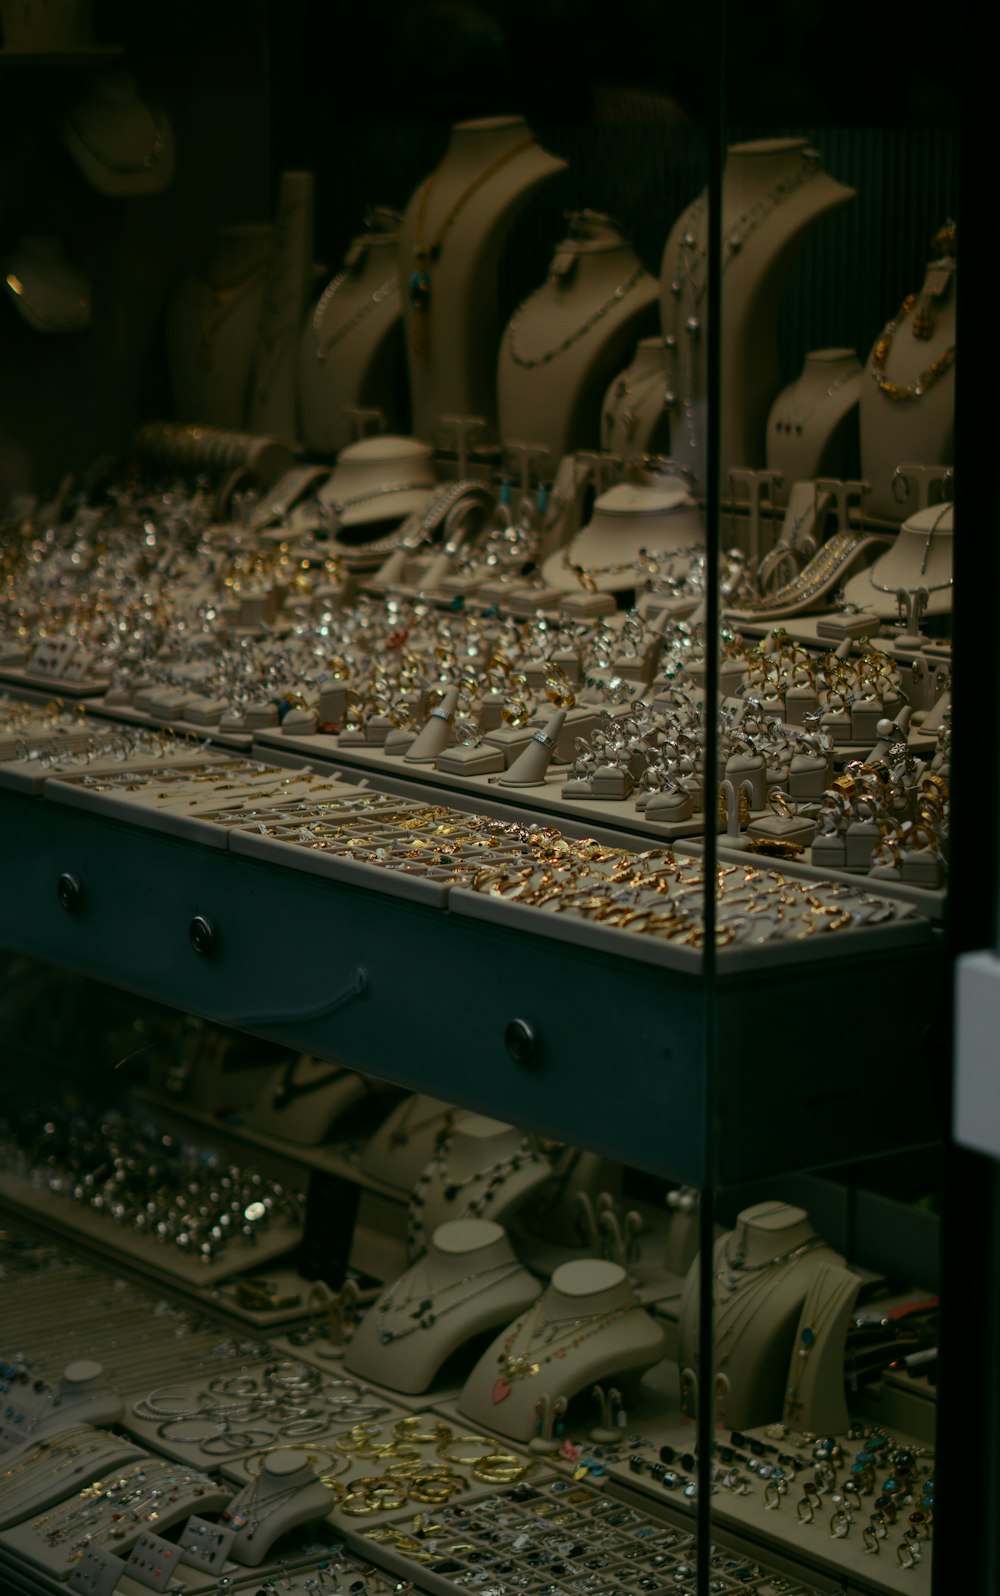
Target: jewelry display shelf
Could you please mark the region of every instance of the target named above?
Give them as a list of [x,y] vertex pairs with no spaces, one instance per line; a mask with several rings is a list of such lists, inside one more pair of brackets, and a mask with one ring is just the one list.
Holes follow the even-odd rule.
[[[248,833],[228,847],[209,847],[102,815],[7,791],[0,798],[7,848],[7,889],[0,904],[0,943],[149,997],[392,1081],[692,1184],[705,1183],[703,1035],[705,1008],[702,959],[696,949],[642,949],[643,938],[587,924],[556,930],[558,916],[467,893],[449,895],[459,913],[385,892],[385,872],[361,864],[376,890],[312,873],[308,848],[292,870],[251,854],[257,844]],[[841,1161],[934,1139],[935,1113],[930,1093],[917,1088],[925,1020],[907,1008],[894,1021],[894,1047],[878,1049],[863,1072],[843,1072],[843,1026],[815,1025],[816,1015],[843,1012],[857,1035],[880,1034],[887,1002],[904,982],[932,995],[945,977],[944,962],[925,923],[813,939],[834,957],[796,959],[794,982],[786,982],[788,959],[720,959],[714,1006],[720,1041],[718,1087],[728,1111],[715,1147],[715,1172],[730,1181],[810,1163]],[[777,1057],[768,1039],[778,1001],[790,1036],[810,1036],[810,1066],[803,1069],[796,1047]],[[584,1008],[571,993],[613,991],[616,1001]],[[580,1058],[614,1060],[614,1070],[579,1069]],[[756,1072],[766,1062],[769,1090],[759,1092]],[[777,1094],[784,1108],[779,1127],[769,1105]],[[621,1014],[628,1014],[630,1046],[623,1048]],[[67,910],[55,890],[62,877]]]
[[96,717],[150,730],[171,731],[210,742],[214,745],[243,753],[249,752],[254,734],[249,732],[230,732],[222,730],[217,726],[209,726],[173,717],[156,717],[127,705],[109,704],[101,696],[85,699],[86,710]]

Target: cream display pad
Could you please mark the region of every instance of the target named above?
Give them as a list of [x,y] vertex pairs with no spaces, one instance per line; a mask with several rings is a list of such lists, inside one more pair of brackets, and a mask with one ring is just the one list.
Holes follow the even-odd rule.
[[340,269],[323,291],[303,325],[298,357],[298,392],[302,440],[307,449],[331,455],[351,443],[355,436],[351,410],[362,407],[380,411],[386,431],[397,431],[401,421],[397,398],[404,379],[401,328],[402,303],[398,255],[398,218],[380,210],[372,215],[385,221],[384,228],[368,230],[352,240]]
[[598,447],[602,432],[602,399],[612,377],[635,344],[636,337],[653,324],[657,292],[655,280],[645,272],[631,245],[608,219],[583,212],[574,222],[573,232],[557,246],[546,282],[519,307],[506,328],[500,351],[497,374],[501,437],[506,441],[523,437],[548,448],[551,463],[577,450]]
[[557,1267],[549,1286],[537,1302],[490,1345],[471,1374],[459,1399],[459,1411],[471,1420],[519,1441],[529,1441],[536,1430],[536,1409],[542,1397],[567,1400],[596,1381],[637,1375],[665,1356],[666,1334],[639,1305],[623,1268],[602,1260],[580,1260]]
[[[734,1229],[719,1239],[714,1250],[714,1358],[710,1376],[715,1386],[715,1420],[720,1425],[739,1428],[771,1422],[781,1417],[786,1396],[788,1370],[795,1327],[819,1265],[844,1263],[821,1239],[803,1209],[781,1203],[762,1203],[741,1211]],[[698,1395],[709,1377],[698,1369],[698,1332],[699,1254],[688,1272],[681,1298],[678,1341],[682,1404],[689,1418],[696,1414]]]
[[542,566],[545,584],[566,592],[594,591],[619,592],[637,586],[640,551],[664,553],[694,552],[704,546],[702,513],[683,485],[674,480],[667,482],[618,483],[595,500],[592,518],[564,549],[549,557]]
[[219,229],[202,272],[180,280],[173,292],[166,312],[167,358],[176,413],[184,419],[225,427],[242,427],[246,413],[250,372],[273,234],[270,224],[250,224]]
[[503,243],[518,211],[532,193],[563,170],[565,163],[540,148],[522,117],[501,116],[455,124],[445,158],[416,191],[405,210],[400,241],[400,261],[406,292],[404,305],[414,433],[430,440],[444,417],[453,416],[482,417],[492,429],[496,422],[495,363],[499,330],[497,312],[497,273]]
[[172,181],[175,162],[173,130],[168,119],[161,111],[150,108],[139,98],[134,78],[127,71],[117,70],[90,81],[84,93],[70,107],[61,130],[68,151],[85,177],[99,192],[116,198],[161,193]]
[[[828,215],[854,197],[854,191],[829,177],[804,139],[781,138],[734,145],[727,152],[722,195],[723,281],[721,464],[724,483],[729,470],[764,465],[767,415],[781,384],[777,334],[780,295],[788,269],[806,240]],[[704,491],[707,385],[707,200],[704,193],[684,212],[667,239],[662,268],[662,322],[665,339],[674,356],[671,455],[692,472],[700,490]]]
[[520,1264],[502,1227],[490,1221],[462,1219],[445,1223],[435,1230],[425,1254],[382,1294],[353,1336],[344,1363],[350,1372],[392,1390],[413,1393],[426,1391],[447,1359],[469,1340],[504,1323],[535,1301],[542,1287]]
[[881,332],[869,356],[861,397],[860,420],[862,474],[870,486],[865,509],[872,515],[899,522],[904,512],[893,492],[895,468],[909,460],[937,466],[949,466],[954,459],[956,304],[956,270],[954,257],[946,255],[929,263],[920,294],[909,296]]
[[457,1218],[481,1218],[504,1224],[551,1176],[551,1164],[537,1149],[531,1137],[509,1125],[475,1113],[463,1112],[456,1114],[452,1128],[419,1178],[410,1200],[408,1236],[412,1256],[420,1253],[438,1225]]

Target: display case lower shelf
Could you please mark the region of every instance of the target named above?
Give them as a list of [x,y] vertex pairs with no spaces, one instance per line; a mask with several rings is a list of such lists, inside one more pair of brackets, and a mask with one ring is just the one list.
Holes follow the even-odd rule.
[[[721,962],[711,1002],[720,1039],[716,1091],[726,1099],[729,1134],[709,1151],[705,965],[695,948],[680,967],[660,969],[628,956],[631,939],[621,936],[621,951],[571,942],[398,897],[48,801],[0,794],[5,880],[0,909],[0,944],[191,1012],[593,1150],[648,1170],[698,1184],[865,1156],[935,1138],[935,1105],[923,1087],[925,1008],[893,1002],[900,989],[932,994],[943,973],[943,956],[929,937],[913,948],[859,937],[857,952],[806,965],[765,967],[748,960],[730,974]],[[844,1069],[846,1038],[881,1036],[889,1000],[893,1003],[892,1046],[869,1048],[864,1069]],[[74,884],[65,908],[56,887],[69,876]],[[774,1014],[780,1007],[785,1045],[775,1042]]]

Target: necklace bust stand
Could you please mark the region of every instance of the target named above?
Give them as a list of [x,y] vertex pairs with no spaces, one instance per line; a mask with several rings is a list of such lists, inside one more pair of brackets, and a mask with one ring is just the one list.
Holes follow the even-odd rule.
[[845,480],[855,477],[858,448],[858,409],[864,372],[855,352],[845,348],[828,348],[807,353],[801,375],[778,395],[767,418],[767,469],[781,474],[782,481],[774,489],[777,503],[786,503],[789,484],[831,477]]
[[666,453],[669,443],[669,410],[666,402],[672,361],[661,336],[640,339],[629,366],[613,380],[605,396],[602,408],[602,451],[625,458],[649,454]]
[[502,1227],[490,1221],[465,1219],[446,1222],[435,1230],[424,1255],[381,1295],[354,1334],[344,1361],[348,1372],[391,1390],[412,1394],[427,1390],[446,1361],[470,1340],[506,1323],[536,1300],[541,1290],[540,1282],[521,1266]]
[[[729,146],[723,179],[722,216],[725,330],[722,352],[721,474],[724,482],[733,468],[758,467],[766,460],[766,417],[781,381],[777,334],[779,299],[789,267],[809,237],[827,216],[853,198],[855,192],[826,175],[804,139],[776,138]],[[675,355],[672,389],[678,399],[672,413],[670,454],[693,473],[699,492],[703,492],[707,385],[707,208],[704,195],[685,211],[670,233],[663,256],[661,307],[663,331]]]
[[272,435],[290,444],[298,438],[295,384],[297,350],[302,322],[313,285],[314,179],[309,172],[285,171],[280,178],[274,224],[273,246],[268,263],[252,364],[246,424],[252,433]]
[[638,1304],[624,1270],[617,1264],[588,1258],[559,1265],[541,1299],[489,1346],[467,1380],[457,1406],[460,1412],[475,1423],[521,1442],[529,1442],[535,1432],[537,1403],[545,1395],[551,1404],[608,1379],[619,1385],[629,1376],[635,1378],[665,1356],[666,1333]]
[[247,1567],[256,1567],[265,1560],[276,1541],[293,1528],[320,1521],[334,1506],[333,1492],[316,1477],[307,1453],[298,1450],[270,1453],[264,1457],[259,1474],[233,1498],[222,1518],[237,1532],[229,1553],[231,1559]]
[[270,224],[252,224],[219,229],[202,273],[181,279],[171,295],[166,314],[167,357],[176,414],[184,419],[229,428],[242,428],[246,412],[250,371],[273,232]]
[[108,1386],[102,1364],[92,1360],[82,1359],[67,1364],[56,1388],[36,1392],[30,1387],[25,1388],[25,1398],[19,1398],[16,1411],[12,1409],[0,1418],[0,1453],[27,1440],[34,1441],[74,1426],[84,1424],[102,1426],[118,1423],[123,1413],[122,1399]]
[[930,505],[908,518],[899,531],[891,548],[870,567],[851,578],[844,588],[845,600],[886,619],[897,619],[899,608],[896,595],[901,589],[912,597],[922,589],[927,591],[926,607],[921,614],[932,616],[951,614],[952,605],[954,511],[950,503]]
[[556,247],[546,283],[518,308],[507,327],[500,350],[497,372],[500,430],[502,439],[528,438],[547,449],[553,463],[578,450],[595,448],[602,435],[602,401],[609,384],[639,337],[655,325],[656,283],[644,270],[628,241],[609,218],[587,211],[572,216],[569,236]]
[[385,430],[398,433],[405,423],[397,397],[406,390],[398,248],[400,217],[385,208],[374,208],[365,219],[365,231],[352,240],[339,271],[323,291],[313,311],[304,322],[298,354],[298,387],[302,440],[308,451],[332,455],[351,443],[354,435],[350,409],[379,409]]
[[[781,1203],[761,1203],[740,1212],[734,1230],[720,1238],[713,1251],[715,1316],[713,1369],[707,1375],[715,1384],[715,1422],[728,1427],[745,1428],[775,1421],[782,1414],[794,1333],[805,1300],[819,1266],[844,1263],[818,1236],[803,1209]],[[696,1417],[698,1392],[705,1378],[698,1369],[697,1345],[700,1255],[690,1267],[680,1298],[678,1350],[683,1408],[688,1417]]]
[[401,1103],[383,1122],[372,1136],[362,1152],[360,1166],[364,1173],[404,1193],[409,1193],[432,1158],[440,1142],[450,1131],[456,1112],[452,1105],[423,1094],[414,1094]]
[[414,193],[404,215],[400,238],[400,259],[404,280],[404,315],[414,433],[429,440],[446,416],[482,417],[492,434],[496,424],[495,360],[498,339],[497,292],[498,268],[504,242],[519,210],[533,193],[565,169],[565,162],[543,151],[520,116],[500,116],[455,124],[444,160]]
[[380,538],[414,511],[423,507],[437,483],[430,445],[412,438],[380,434],[348,445],[340,453],[337,463],[315,496],[294,509],[288,521],[292,533],[315,530],[318,525],[330,524],[329,548],[364,564],[381,563],[382,555],[365,558],[365,545]]
[[617,483],[595,500],[591,520],[559,553],[550,556],[541,567],[544,583],[568,594],[623,592],[636,587],[639,581],[637,563],[642,549],[664,553],[704,546],[704,532],[701,511],[678,478]]
[[67,149],[88,182],[101,193],[113,197],[132,197],[163,192],[172,180],[176,161],[172,127],[164,113],[150,109],[138,96],[134,77],[128,71],[116,70],[90,81],[83,95],[73,103],[63,123],[61,132]]
[[848,1317],[861,1285],[859,1276],[835,1265],[819,1264],[804,1303],[796,1331],[787,1382],[783,1419],[798,1428],[826,1434],[844,1434],[850,1423],[845,1397],[844,1372]]
[[416,1183],[410,1200],[409,1233],[411,1255],[416,1257],[439,1224],[458,1218],[486,1218],[503,1225],[551,1176],[551,1166],[524,1131],[479,1114],[464,1111],[456,1114],[452,1129]]
[[[955,351],[957,273],[953,256],[944,255],[930,262],[920,294],[910,298],[878,337],[867,362],[860,404],[861,474],[870,485],[865,505],[866,514],[898,523],[905,513],[893,492],[895,470],[904,460],[944,466],[954,463],[955,369],[950,352]],[[877,380],[880,365],[883,382],[911,397],[893,398]],[[949,362],[937,377],[927,378],[936,361]]]
[[2,260],[2,279],[4,287],[22,318],[33,331],[45,333],[69,333],[79,331],[88,326],[91,319],[91,297],[87,281],[64,259],[58,239],[45,235],[29,235],[19,239],[14,251]]

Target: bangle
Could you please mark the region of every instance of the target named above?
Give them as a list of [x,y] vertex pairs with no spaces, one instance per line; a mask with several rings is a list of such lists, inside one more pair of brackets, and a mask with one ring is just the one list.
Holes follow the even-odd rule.
[[[450,1436],[447,1441],[443,1441],[435,1448],[439,1456],[452,1464],[471,1466],[486,1457],[495,1456],[494,1444],[488,1437],[470,1434]],[[481,1452],[477,1451],[471,1455],[463,1455],[454,1451],[456,1447],[470,1445],[486,1449]]]

